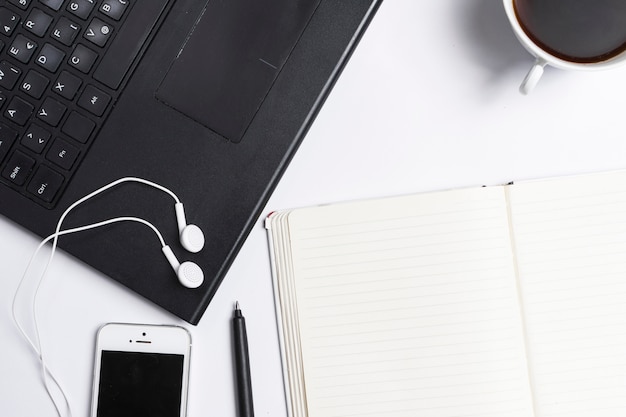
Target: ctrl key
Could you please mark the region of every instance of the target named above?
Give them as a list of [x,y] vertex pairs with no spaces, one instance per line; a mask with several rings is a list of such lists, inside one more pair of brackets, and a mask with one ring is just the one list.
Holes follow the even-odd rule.
[[36,161],[19,151],[15,151],[6,164],[6,165],[2,172],[3,177],[16,185],[23,185],[28,177]]
[[38,168],[27,188],[28,192],[42,200],[49,203],[52,201],[64,182],[64,177],[60,174],[51,169],[43,165]]

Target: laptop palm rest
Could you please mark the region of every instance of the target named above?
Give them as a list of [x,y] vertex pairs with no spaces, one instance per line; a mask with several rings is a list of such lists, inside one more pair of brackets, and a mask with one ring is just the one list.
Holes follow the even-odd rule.
[[158,89],[156,95],[158,99],[232,142],[240,142],[267,94],[321,0],[211,0],[189,35]]

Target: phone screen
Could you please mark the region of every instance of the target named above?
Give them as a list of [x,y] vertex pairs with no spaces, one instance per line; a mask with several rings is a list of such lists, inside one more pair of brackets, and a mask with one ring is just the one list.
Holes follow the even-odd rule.
[[101,359],[97,417],[155,416],[164,417],[180,417],[183,377],[184,355],[174,354],[114,351],[103,350]]

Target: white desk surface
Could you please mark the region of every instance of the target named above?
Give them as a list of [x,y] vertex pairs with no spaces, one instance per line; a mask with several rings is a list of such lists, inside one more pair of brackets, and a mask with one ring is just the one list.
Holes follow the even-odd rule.
[[[500,0],[385,0],[264,211],[277,209],[434,190],[626,168],[626,139],[623,113],[626,108],[626,68],[598,73],[569,73],[548,69],[534,92],[528,96],[519,95],[517,88],[533,60],[517,42],[507,22]],[[106,277],[62,253],[57,256],[43,286],[39,306],[44,347],[49,364],[68,391],[75,416],[88,416],[91,392],[94,339],[97,329],[108,321],[185,324],[194,339],[188,416],[235,416],[235,397],[231,357],[230,320],[234,301],[238,299],[247,318],[256,416],[286,417],[267,243],[263,222],[260,218],[198,326],[194,327],[181,322]],[[42,386],[36,359],[14,328],[10,316],[11,299],[22,273],[40,239],[5,219],[0,217],[0,416],[56,416]]]

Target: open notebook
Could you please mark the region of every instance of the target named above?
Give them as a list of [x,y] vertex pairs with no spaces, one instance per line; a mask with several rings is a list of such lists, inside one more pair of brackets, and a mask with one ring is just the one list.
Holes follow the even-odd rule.
[[275,212],[267,218],[290,417],[404,416],[485,417],[626,416],[626,171],[494,186],[447,191]]

